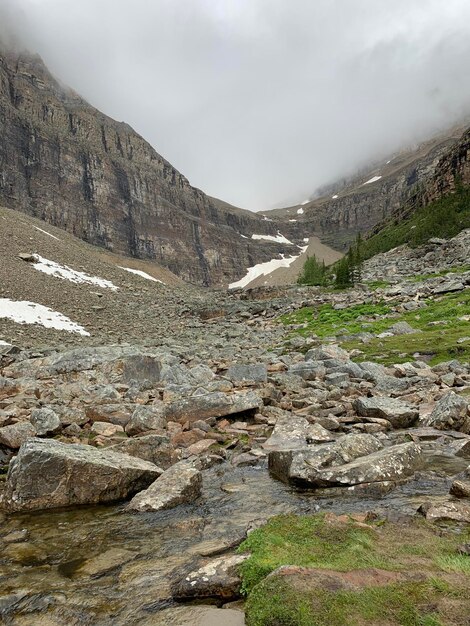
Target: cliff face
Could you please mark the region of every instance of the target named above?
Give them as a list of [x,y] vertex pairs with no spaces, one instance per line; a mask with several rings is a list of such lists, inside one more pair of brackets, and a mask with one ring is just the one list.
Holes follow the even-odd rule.
[[279,226],[254,214],[214,200],[190,185],[187,179],[126,124],[116,122],[95,109],[73,92],[59,84],[50,74],[39,57],[0,53],[0,204],[45,220],[93,244],[121,253],[145,259],[154,259],[187,281],[205,285],[226,283],[245,274],[247,267],[270,259],[280,252],[291,253],[293,246],[249,240],[253,233],[275,235]]
[[[453,190],[454,178],[457,174],[463,182],[470,183],[468,159],[468,132],[462,136],[463,128],[457,128],[452,131],[423,144],[414,150],[398,155],[386,163],[377,166],[374,171],[365,176],[361,176],[345,185],[338,185],[339,189],[335,189],[334,185],[329,188],[331,195],[312,201],[301,207],[294,207],[268,212],[269,217],[288,222],[284,230],[292,237],[306,231],[317,234],[323,242],[338,249],[346,249],[358,232],[366,233],[399,211],[412,198],[418,193],[426,195],[429,201]],[[373,182],[366,182],[373,177],[379,178]]]

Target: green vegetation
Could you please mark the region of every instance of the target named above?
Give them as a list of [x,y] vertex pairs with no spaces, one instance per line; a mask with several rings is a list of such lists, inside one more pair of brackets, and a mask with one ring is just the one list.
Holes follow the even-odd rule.
[[[468,534],[446,533],[420,519],[397,527],[391,523],[359,524],[352,519],[321,515],[307,516],[286,515],[272,518],[264,527],[253,532],[240,547],[240,552],[249,552],[251,557],[241,565],[243,590],[247,598],[246,608],[247,624],[253,626],[375,626],[385,623],[390,626],[440,626],[463,623],[457,620],[470,612],[470,600],[466,591],[470,582],[469,557],[457,554],[457,546],[467,539]],[[372,568],[407,574],[413,571],[422,575],[405,580],[398,575],[386,580],[379,586],[359,585],[356,591],[313,582],[320,577],[310,577],[299,569],[288,575],[278,574],[270,575],[283,565],[348,572]],[[449,611],[449,599],[453,605]]]
[[446,238],[454,237],[462,230],[470,227],[470,187],[464,187],[458,184],[455,193],[444,197],[439,200],[417,209],[410,218],[402,221],[399,216],[377,233],[363,242],[362,253],[364,259],[370,258],[376,254],[387,251],[398,246],[406,243],[413,247],[419,246],[433,237]]
[[443,271],[428,274],[424,274],[415,276],[410,279],[410,282],[423,282],[429,279],[439,277],[446,276],[450,274],[460,274],[465,272],[470,271],[470,265],[464,265],[462,266],[454,267],[447,270],[441,270]]
[[280,318],[283,324],[305,324],[304,328],[296,329],[295,334],[307,336],[313,333],[322,338],[339,334],[353,334],[369,330],[372,324],[374,329],[383,328],[388,328],[396,319],[379,319],[383,316],[392,314],[393,304],[362,304],[336,310],[331,304],[322,305],[318,308],[306,307],[292,313],[285,315]]
[[373,360],[385,364],[389,364],[407,361],[416,353],[429,357],[432,364],[457,358],[463,361],[470,360],[470,341],[458,342],[465,337],[470,337],[470,323],[460,318],[470,314],[470,289],[453,294],[447,294],[434,300],[427,300],[425,306],[415,311],[399,312],[394,303],[364,304],[336,310],[330,305],[322,305],[316,309],[311,307],[304,308],[280,318],[283,324],[303,325],[291,333],[306,336],[315,334],[322,338],[330,336],[349,335],[364,332],[378,334],[388,330],[395,322],[404,321],[419,332],[411,334],[371,339],[367,344],[353,337],[342,344],[348,350],[359,349],[362,353],[360,360]]
[[327,269],[324,262],[320,263],[317,259],[315,255],[308,257],[304,265],[302,272],[299,277],[297,282],[300,284],[315,286],[324,286],[328,283]]

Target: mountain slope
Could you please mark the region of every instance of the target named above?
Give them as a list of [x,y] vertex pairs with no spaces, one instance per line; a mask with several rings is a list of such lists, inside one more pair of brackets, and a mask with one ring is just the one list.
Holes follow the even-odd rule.
[[[439,190],[439,179],[445,180],[439,170],[441,161],[446,158],[450,162],[458,160],[459,146],[464,141],[466,126],[462,125],[448,130],[413,149],[401,153],[348,181],[342,181],[336,186],[329,186],[329,195],[296,206],[265,212],[268,217],[285,222],[286,226],[282,228],[291,236],[304,232],[317,235],[325,243],[337,249],[346,249],[358,232],[366,233],[396,213],[420,190],[427,189],[431,198],[445,189]],[[444,186],[453,184],[447,181]]]
[[251,212],[238,209],[209,197],[189,184],[188,180],[125,123],[118,123],[92,107],[75,93],[59,84],[51,75],[38,56],[4,53],[0,58],[0,204],[38,217],[87,241],[118,253],[157,261],[187,281],[204,285],[225,284],[245,273],[247,267],[289,251],[284,243],[251,240],[252,233],[277,236],[278,225]]

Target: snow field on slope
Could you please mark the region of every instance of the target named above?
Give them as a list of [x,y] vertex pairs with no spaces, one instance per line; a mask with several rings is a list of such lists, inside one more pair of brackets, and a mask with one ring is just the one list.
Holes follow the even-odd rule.
[[36,260],[33,264],[34,268],[46,274],[75,283],[89,284],[104,288],[108,288],[116,292],[119,289],[112,282],[95,276],[91,276],[83,272],[77,271],[67,266],[63,266],[55,262],[42,257],[39,255],[34,255]]
[[5,318],[21,324],[38,324],[44,327],[78,333],[83,336],[90,336],[90,334],[81,326],[71,321],[68,317],[45,306],[29,301],[14,301],[7,298],[0,298],[0,318]]
[[148,280],[159,283],[164,284],[161,280],[155,278],[147,273],[143,271],[130,268],[122,266],[118,266],[119,268]]
[[290,241],[278,231],[278,232],[277,236],[265,235],[261,235],[253,234],[251,238],[255,240],[263,240],[270,241],[292,245],[295,245]]

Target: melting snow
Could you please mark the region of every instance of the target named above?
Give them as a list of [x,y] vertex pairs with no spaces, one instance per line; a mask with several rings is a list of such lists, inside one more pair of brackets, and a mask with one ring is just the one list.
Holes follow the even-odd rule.
[[373,177],[364,183],[362,184],[364,185],[368,184],[373,183],[381,179],[383,177],[380,175]]
[[73,283],[82,283],[95,285],[99,287],[112,289],[114,292],[119,288],[110,281],[97,277],[89,275],[83,272],[77,271],[67,266],[62,266],[55,262],[44,258],[38,255],[34,255],[37,261],[32,265],[38,270],[49,275],[63,279],[68,280]]
[[301,215],[304,214],[304,210],[303,208],[300,208],[297,210],[297,214]]
[[139,276],[148,280],[149,280],[163,284],[164,284],[163,281],[157,279],[153,277],[147,273],[143,271],[121,266],[117,266],[124,270]]
[[[282,267],[288,267],[301,255],[291,256],[286,258],[282,254],[280,259],[275,259],[262,263],[256,265],[247,269],[247,274],[240,280],[229,285],[229,289],[240,288],[244,287],[253,281],[257,277],[269,274],[275,270]],[[302,254],[308,248],[305,247],[301,248]]]
[[283,243],[291,245],[293,245],[294,244],[285,237],[278,231],[278,232],[277,236],[263,235],[259,235],[253,234],[251,238],[257,240],[264,240],[271,241],[279,243]]
[[22,324],[38,324],[48,328],[52,328],[65,331],[78,333],[83,336],[90,336],[90,334],[81,326],[73,322],[68,318],[62,314],[42,305],[27,301],[13,301],[7,298],[0,298],[0,318],[6,318]]
[[58,241],[60,241],[60,239],[44,230],[36,226],[33,226],[37,231],[41,232]]

